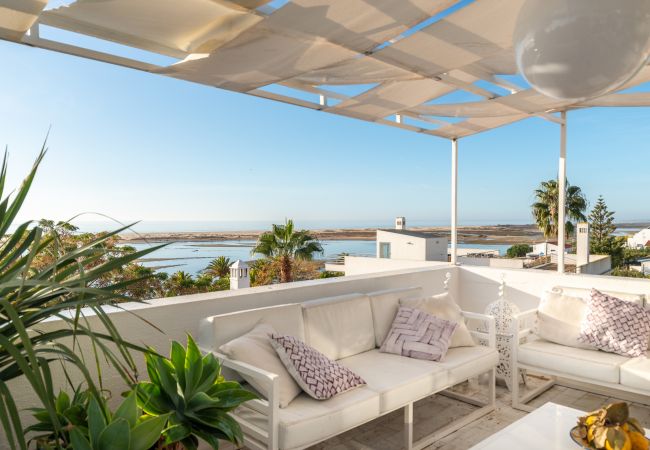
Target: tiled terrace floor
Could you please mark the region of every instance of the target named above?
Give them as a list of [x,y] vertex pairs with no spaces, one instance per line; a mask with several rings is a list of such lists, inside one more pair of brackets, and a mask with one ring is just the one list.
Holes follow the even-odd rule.
[[[402,448],[402,438],[403,416],[400,410],[310,448],[310,450],[366,450],[371,449],[390,450]],[[464,450],[469,448],[520,418],[527,413],[510,408],[510,393],[505,387],[497,386],[497,410],[428,447],[431,450]],[[416,440],[425,435],[472,411],[475,407],[441,395],[435,395],[416,403],[414,411],[415,416],[414,431]],[[593,410],[619,399],[561,386],[555,386],[529,403],[533,406],[540,406],[549,401],[587,411]],[[646,428],[650,428],[650,406],[632,403],[631,412]]]

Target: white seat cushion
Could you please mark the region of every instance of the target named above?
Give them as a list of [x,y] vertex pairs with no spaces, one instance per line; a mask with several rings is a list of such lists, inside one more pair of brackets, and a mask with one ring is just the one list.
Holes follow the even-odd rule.
[[630,359],[620,366],[620,383],[625,386],[646,391],[650,393],[650,352],[645,356]]
[[[280,410],[278,439],[280,448],[286,450],[301,448],[317,443],[360,425],[379,416],[379,394],[367,387],[360,387],[334,397],[324,401],[315,400],[303,393],[293,400],[288,407]],[[266,419],[258,413],[239,407],[236,412],[241,417],[265,429],[269,426]]]
[[413,288],[405,288],[395,289],[373,292],[368,294],[371,304],[375,335],[375,347],[381,347],[390,329],[399,307],[400,299],[410,297],[422,297],[422,289],[418,287]]
[[477,345],[473,347],[464,347],[450,348],[443,360],[435,364],[440,366],[448,371],[448,385],[451,386],[462,382],[472,377],[484,373],[498,365],[499,355],[496,349]]
[[380,393],[380,409],[382,413],[390,411],[422,398],[448,386],[447,379],[447,371],[437,363],[423,360],[409,358],[393,354],[381,353],[377,349],[337,361],[359,375],[366,381],[367,387]]
[[619,372],[620,366],[630,358],[597,350],[580,349],[561,345],[541,340],[536,340],[519,346],[518,361],[529,366],[537,367],[572,376],[617,384],[620,380]]
[[375,336],[370,301],[366,294],[351,294],[342,296],[332,297],[302,303],[305,332],[305,342],[331,359],[336,360],[364,352],[375,348]]

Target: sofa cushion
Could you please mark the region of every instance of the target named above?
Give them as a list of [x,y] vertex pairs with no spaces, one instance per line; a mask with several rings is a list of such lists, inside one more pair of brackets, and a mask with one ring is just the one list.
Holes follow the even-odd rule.
[[464,347],[450,348],[443,361],[435,363],[448,371],[448,385],[451,386],[462,382],[472,377],[485,372],[495,367],[498,363],[499,359],[499,355],[496,349],[478,345],[471,347]]
[[404,298],[400,300],[400,305],[421,310],[431,315],[457,323],[458,327],[453,334],[449,348],[468,346],[472,346],[476,345],[465,322],[461,309],[456,302],[452,295],[448,292],[422,298]]
[[370,299],[374,326],[375,338],[375,347],[381,347],[390,329],[397,312],[399,305],[400,299],[410,297],[422,297],[422,290],[419,286],[418,287],[404,288],[379,291],[367,294]]
[[[591,297],[591,288],[579,288],[571,287],[555,286],[549,291],[561,295],[567,295],[575,297],[579,297],[586,301]],[[646,298],[645,294],[630,293],[605,290],[601,290],[602,293],[613,296],[623,300],[628,301],[641,306],[644,306],[646,302]]]
[[[253,330],[226,343],[219,347],[219,351],[231,359],[246,363],[275,374],[279,376],[279,404],[281,408],[285,407],[297,396],[302,392],[301,387],[295,382],[271,344],[271,336],[276,332],[269,324],[258,324]],[[263,392],[263,386],[252,377],[245,375],[241,376],[259,392]]]
[[352,294],[342,296],[325,298],[302,303],[304,321],[305,325],[305,342],[331,359],[336,360],[367,351],[375,348],[375,341],[373,321],[369,297],[364,294]]
[[417,309],[401,306],[398,310],[397,314],[386,339],[382,345],[380,351],[417,359],[423,359],[433,361],[439,361],[443,359],[447,352],[452,335],[458,326],[456,322],[443,319]]
[[650,394],[650,352],[644,356],[630,359],[620,366],[620,383],[625,386],[645,391]]
[[447,371],[438,364],[428,361],[413,359],[391,354],[381,353],[377,350],[372,350],[338,361],[359,375],[368,383],[366,387],[380,393],[380,408],[382,413],[390,411],[422,398],[448,386],[447,377]]
[[620,380],[619,374],[621,365],[630,359],[629,358],[614,354],[595,350],[573,348],[542,340],[537,340],[519,346],[517,361],[530,366],[537,367],[572,376],[617,384]]
[[199,346],[205,350],[217,350],[221,345],[249,332],[259,323],[265,323],[271,326],[279,334],[295,336],[301,340],[305,339],[302,310],[300,304],[289,304],[234,312],[212,316],[202,320],[199,327]]
[[[306,447],[339,434],[343,431],[356,427],[375,418],[380,414],[379,407],[379,394],[367,387],[362,387],[344,393],[328,400],[316,401],[304,393],[298,396],[287,408],[280,410],[278,443],[280,448],[284,450],[291,450]],[[264,429],[268,427],[267,419],[258,413],[246,408],[240,407],[236,412],[242,418]]]
[[594,349],[594,346],[579,342],[581,330],[581,324],[587,315],[588,309],[586,301],[582,297],[572,296],[552,291],[546,291],[542,296],[538,309],[538,320],[536,334],[545,340],[572,347]]
[[581,327],[580,342],[593,345],[601,350],[631,357],[638,357],[646,354],[650,337],[650,312],[643,307],[600,292],[594,289],[588,305],[588,313]]
[[271,344],[279,356],[289,373],[305,393],[318,400],[325,400],[359,386],[366,384],[364,380],[351,370],[332,360],[303,342],[291,336],[279,336],[273,335],[270,340]]

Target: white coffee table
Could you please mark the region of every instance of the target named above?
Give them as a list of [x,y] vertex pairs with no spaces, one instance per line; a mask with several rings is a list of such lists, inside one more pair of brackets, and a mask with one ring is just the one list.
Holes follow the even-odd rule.
[[[576,425],[578,417],[583,416],[585,412],[549,402],[476,445],[471,449],[497,449],[501,450],[505,449],[548,450],[578,450],[581,448],[570,438],[569,431]],[[645,434],[650,435],[647,430]]]

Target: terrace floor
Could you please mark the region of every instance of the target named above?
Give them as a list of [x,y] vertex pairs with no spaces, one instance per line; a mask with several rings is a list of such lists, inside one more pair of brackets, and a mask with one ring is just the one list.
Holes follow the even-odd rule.
[[[310,450],[359,450],[376,449],[385,450],[402,448],[403,415],[401,410],[390,414],[310,448]],[[491,413],[426,448],[440,450],[466,450],[527,414],[512,408],[510,404],[510,393],[505,387],[497,385],[497,410]],[[477,407],[440,395],[435,395],[417,402],[414,409],[414,434],[416,440],[473,411]],[[552,402],[587,411],[592,411],[604,405],[620,400],[615,398],[596,394],[581,390],[556,385],[529,403],[532,406],[538,407],[548,402]],[[650,406],[631,402],[631,415],[639,420],[645,428],[650,428]],[[460,388],[466,393],[470,393],[472,388],[461,384]],[[531,377],[529,383],[535,384],[535,379]]]

